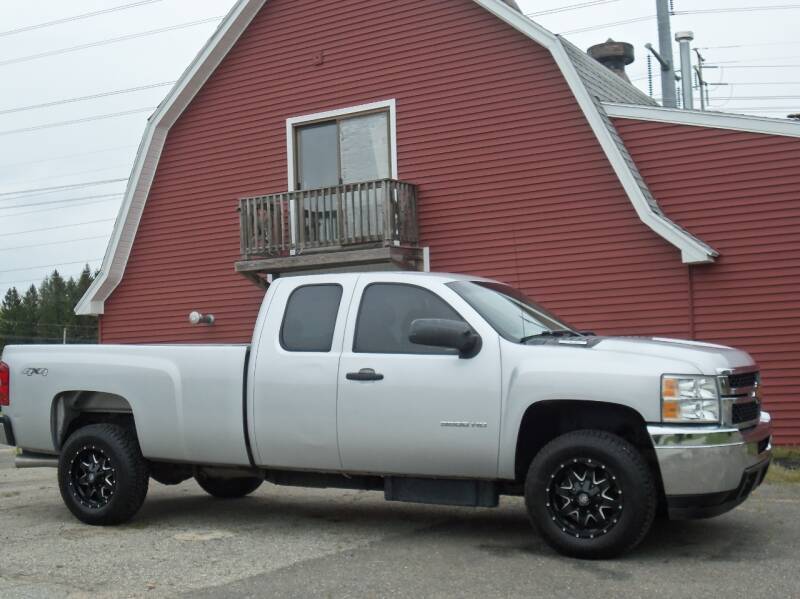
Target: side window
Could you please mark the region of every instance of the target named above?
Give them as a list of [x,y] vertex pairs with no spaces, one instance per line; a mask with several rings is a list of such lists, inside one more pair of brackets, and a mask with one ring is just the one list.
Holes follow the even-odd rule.
[[342,294],[342,287],[334,284],[300,286],[293,291],[288,299],[280,334],[280,341],[283,348],[289,351],[306,352],[330,352],[332,345],[332,341]]
[[410,326],[414,320],[422,318],[433,318],[463,321],[460,315],[444,301],[431,291],[411,285],[386,283],[369,285],[363,292],[356,325],[353,351],[359,353],[445,354],[456,354],[455,350],[414,344],[409,341]]

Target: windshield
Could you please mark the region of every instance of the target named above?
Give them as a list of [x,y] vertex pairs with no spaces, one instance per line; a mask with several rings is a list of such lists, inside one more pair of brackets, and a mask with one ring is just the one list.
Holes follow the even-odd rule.
[[573,329],[533,302],[520,292],[505,284],[477,281],[455,281],[447,284],[480,314],[500,335],[513,342],[522,343],[538,337],[573,335],[578,335]]

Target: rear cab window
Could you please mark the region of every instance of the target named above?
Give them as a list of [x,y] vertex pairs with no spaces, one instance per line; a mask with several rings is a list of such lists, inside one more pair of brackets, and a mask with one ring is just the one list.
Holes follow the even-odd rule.
[[337,284],[303,285],[293,290],[287,302],[280,333],[280,343],[285,350],[293,352],[330,352],[343,291],[342,286]]

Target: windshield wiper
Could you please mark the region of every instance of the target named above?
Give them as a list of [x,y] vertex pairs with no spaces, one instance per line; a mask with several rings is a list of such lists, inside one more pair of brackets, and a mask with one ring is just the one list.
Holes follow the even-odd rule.
[[546,337],[564,337],[581,336],[580,334],[574,331],[568,330],[546,330],[537,334],[526,336],[520,339],[519,343],[523,344],[529,341],[537,338]]

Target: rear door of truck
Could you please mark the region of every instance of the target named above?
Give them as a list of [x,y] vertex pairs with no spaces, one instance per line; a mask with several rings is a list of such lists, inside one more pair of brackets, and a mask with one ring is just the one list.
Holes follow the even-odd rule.
[[337,378],[347,313],[357,275],[334,274],[314,277],[312,285],[306,279],[280,278],[273,283],[257,323],[250,367],[248,413],[251,446],[256,464],[265,466],[319,470],[339,470],[341,466],[338,452],[336,422]]

